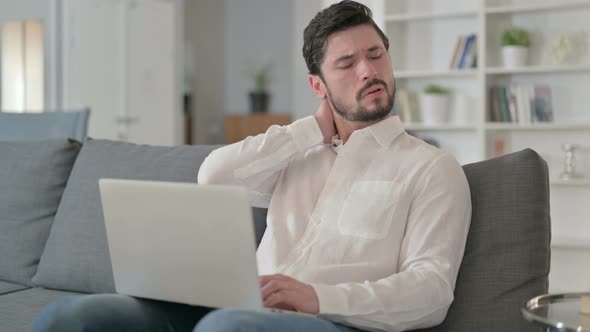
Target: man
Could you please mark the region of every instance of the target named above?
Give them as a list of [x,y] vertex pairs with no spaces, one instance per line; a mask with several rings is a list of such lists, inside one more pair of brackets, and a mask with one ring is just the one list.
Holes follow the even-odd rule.
[[39,331],[50,325],[58,330],[60,326],[84,325],[89,330],[189,330],[198,321],[194,331],[338,331],[373,330],[398,331],[437,325],[443,320],[453,299],[453,291],[465,244],[471,212],[470,193],[460,165],[448,154],[405,133],[397,116],[389,116],[396,91],[387,38],[372,20],[369,8],[352,1],[344,1],[319,12],[305,30],[303,52],[309,71],[309,81],[314,92],[322,100],[316,114],[283,127],[273,126],[266,133],[214,151],[204,162],[199,172],[199,183],[230,184],[247,186],[254,206],[268,207],[268,226],[257,253],[263,301],[266,307],[286,309],[309,314],[304,315],[224,309],[208,312],[202,308],[135,299],[116,295],[94,295],[63,300],[51,306],[42,313],[35,324]]

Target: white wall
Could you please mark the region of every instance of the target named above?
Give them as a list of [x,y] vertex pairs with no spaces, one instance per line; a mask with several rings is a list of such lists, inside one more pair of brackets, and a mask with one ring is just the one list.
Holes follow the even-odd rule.
[[185,2],[185,33],[188,45],[191,50],[187,55],[192,57],[192,67],[194,71],[192,92],[193,98],[193,143],[200,144],[221,142],[223,138],[223,118],[225,107],[225,97],[227,93],[224,85],[225,59],[225,6],[224,1],[210,0],[190,0]]
[[271,61],[272,67],[270,86],[271,99],[270,112],[277,113],[293,113],[292,100],[292,68],[293,64],[292,39],[293,4],[298,1],[286,0],[225,0],[225,17],[226,21],[225,56],[226,67],[225,76],[225,89],[226,93],[225,108],[226,113],[245,113],[249,111],[248,93],[254,86],[254,81],[251,74],[253,66],[257,66],[267,61]]
[[14,20],[25,20],[30,19],[41,20],[44,26],[45,54],[45,74],[45,109],[54,109],[60,106],[56,104],[57,87],[56,81],[57,73],[57,57],[56,55],[58,42],[56,33],[55,32],[57,20],[57,13],[55,9],[57,0],[0,0],[0,29],[4,22]]
[[302,55],[303,39],[303,31],[310,21],[322,7],[322,2],[313,0],[304,0],[302,1],[294,1],[293,16],[294,16],[292,33],[293,37],[292,49],[293,55],[293,72],[292,76],[293,82],[293,115],[294,119],[299,119],[314,113],[319,103],[319,99],[314,95],[308,82],[308,70]]

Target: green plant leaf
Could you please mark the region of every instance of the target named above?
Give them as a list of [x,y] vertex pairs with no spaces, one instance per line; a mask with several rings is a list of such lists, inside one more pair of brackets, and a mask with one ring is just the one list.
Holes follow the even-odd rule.
[[431,94],[449,94],[450,92],[450,90],[439,85],[433,84],[431,84],[424,88],[424,93]]
[[515,46],[530,47],[530,40],[528,31],[518,28],[513,27],[504,31],[501,37],[501,46]]

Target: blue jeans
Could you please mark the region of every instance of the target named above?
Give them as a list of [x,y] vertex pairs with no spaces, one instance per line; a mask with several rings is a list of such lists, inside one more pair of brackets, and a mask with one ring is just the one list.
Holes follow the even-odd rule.
[[69,296],[52,303],[42,310],[35,320],[32,332],[51,331],[67,332],[118,331],[132,332],[159,331],[171,331],[178,332],[183,331],[204,332],[257,331],[261,332],[280,331],[292,332],[299,331],[354,332],[359,330],[322,319],[316,317],[263,311],[254,311],[235,309],[212,309],[167,302],[141,299],[115,294],[98,294],[94,295]]

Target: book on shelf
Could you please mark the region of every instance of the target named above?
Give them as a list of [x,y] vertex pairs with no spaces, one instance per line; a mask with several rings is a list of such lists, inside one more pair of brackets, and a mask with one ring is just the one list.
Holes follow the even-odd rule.
[[477,34],[469,34],[467,35],[462,35],[458,37],[455,46],[449,67],[452,71],[454,69],[458,69],[475,68],[477,65]]
[[494,122],[501,122],[501,116],[499,102],[499,93],[498,88],[494,87],[492,87],[491,89],[490,87],[489,102],[490,102],[489,109],[489,118],[488,116],[489,121]]
[[461,35],[462,36],[459,36],[456,42],[453,54],[449,65],[449,69],[455,69],[457,66],[457,58],[460,56],[458,55],[461,50],[462,47],[465,40],[465,36]]
[[544,122],[552,122],[554,118],[551,94],[551,88],[547,85],[529,85],[513,84],[508,86],[498,86],[490,87],[489,96],[490,100],[488,114],[488,119],[492,122],[514,123],[525,124]]
[[534,106],[534,110],[533,114],[535,115],[534,121],[539,122],[553,122],[553,114],[551,96],[551,90],[549,86],[545,85],[536,85],[533,87],[534,91],[534,97],[532,102]]
[[508,87],[507,88],[507,93],[508,103],[510,114],[511,122],[520,123],[517,111],[517,107],[516,103],[517,103],[516,97],[517,97],[516,93],[517,87],[516,85],[512,85]]
[[504,122],[512,122],[511,120],[509,108],[508,103],[507,92],[506,87],[502,86],[500,87],[499,88],[499,93],[501,116],[501,121]]
[[407,90],[398,90],[396,93],[394,108],[396,114],[399,115],[401,121],[405,123],[413,123],[420,122],[419,112],[418,105],[418,97],[416,92]]

